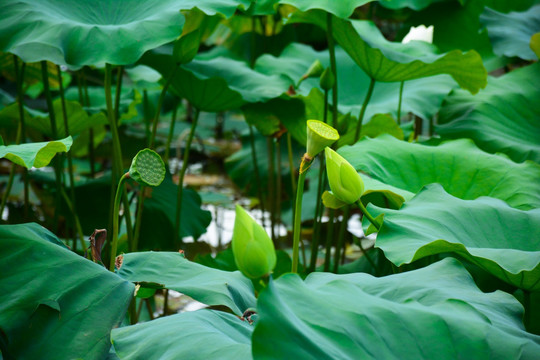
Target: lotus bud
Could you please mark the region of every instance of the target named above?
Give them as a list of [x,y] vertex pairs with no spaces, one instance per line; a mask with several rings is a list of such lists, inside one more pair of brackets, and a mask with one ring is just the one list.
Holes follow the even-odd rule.
[[339,135],[338,131],[331,126],[323,122],[316,120],[307,120],[307,154],[310,159],[312,159],[322,151],[325,147],[329,146],[339,139]]
[[318,77],[323,73],[324,69],[324,68],[320,61],[317,58],[311,65],[307,71],[302,77],[304,79],[311,77]]
[[335,83],[335,76],[334,76],[332,71],[330,68],[326,68],[322,74],[320,78],[320,86],[323,90],[327,91],[333,88],[333,87]]
[[239,270],[248,278],[255,279],[269,275],[276,265],[276,256],[273,242],[265,231],[242,207],[237,205],[232,241],[232,248],[236,264]]
[[137,182],[143,185],[150,186],[159,186],[164,179],[166,171],[164,163],[159,154],[152,150],[148,149],[143,149],[137,153],[137,155],[133,158],[131,166],[129,170],[129,176]]
[[356,202],[360,198],[364,191],[364,183],[360,176],[351,164],[336,152],[330,148],[326,147],[325,151],[327,175],[329,180],[330,187],[335,198],[336,198],[347,204],[351,204]]

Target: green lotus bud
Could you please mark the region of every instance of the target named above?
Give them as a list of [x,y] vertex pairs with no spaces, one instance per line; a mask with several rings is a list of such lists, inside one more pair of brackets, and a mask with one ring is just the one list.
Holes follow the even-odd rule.
[[307,120],[307,154],[310,158],[314,158],[318,154],[326,147],[329,146],[339,139],[339,134],[336,129],[329,125],[323,122],[316,120]]
[[347,204],[351,204],[356,202],[364,192],[364,183],[360,176],[351,164],[336,152],[330,148],[325,148],[326,166],[330,187],[335,198],[336,198]]
[[131,166],[129,170],[129,176],[137,182],[143,185],[150,186],[159,186],[164,179],[166,171],[164,163],[159,154],[152,150],[148,149],[143,149],[137,153],[137,155],[133,158]]
[[322,89],[327,91],[333,88],[333,87],[335,83],[335,78],[331,69],[330,68],[326,68],[320,77],[320,85]]
[[318,77],[323,73],[324,69],[324,68],[320,61],[317,58],[311,65],[307,71],[302,77],[305,79],[311,77]]
[[232,241],[232,248],[236,264],[240,271],[247,277],[254,279],[260,278],[269,274],[274,268],[276,264],[276,256],[273,242],[265,231],[241,206],[237,205]]

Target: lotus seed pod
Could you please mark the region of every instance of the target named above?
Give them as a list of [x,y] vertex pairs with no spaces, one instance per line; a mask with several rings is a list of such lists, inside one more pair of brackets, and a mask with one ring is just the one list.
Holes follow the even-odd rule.
[[130,177],[140,184],[154,187],[159,186],[165,177],[166,170],[165,165],[159,154],[152,150],[148,149],[143,149],[137,153],[137,155],[133,158],[129,173]]
[[320,85],[322,89],[327,91],[333,88],[333,87],[335,83],[335,78],[330,68],[326,68],[322,74],[320,78]]
[[347,204],[351,204],[356,202],[360,198],[364,191],[364,184],[362,179],[352,165],[335,151],[327,147],[325,151],[327,175],[329,180],[329,184],[333,195],[338,199]]
[[236,208],[236,215],[232,240],[232,248],[236,264],[239,270],[248,278],[255,279],[268,275],[274,268],[276,264],[276,256],[273,242],[265,231],[242,207],[237,205]]
[[307,153],[310,158],[314,158],[318,154],[326,147],[329,146],[339,139],[339,134],[336,129],[329,125],[323,122],[316,120],[307,120]]

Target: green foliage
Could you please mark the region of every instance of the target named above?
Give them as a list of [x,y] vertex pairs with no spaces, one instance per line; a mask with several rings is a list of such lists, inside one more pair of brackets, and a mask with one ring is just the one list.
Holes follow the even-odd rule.
[[440,185],[434,184],[424,188],[411,200],[406,202],[400,210],[375,209],[374,213],[384,212],[384,225],[377,238],[376,246],[383,250],[388,259],[398,266],[435,254],[446,253],[453,253],[477,265],[486,271],[516,287],[531,291],[538,291],[540,287],[540,209],[525,211],[512,208],[500,200],[484,197],[473,200],[461,200],[446,193]]
[[440,183],[448,193],[464,200],[475,199],[481,196],[489,196],[503,200],[513,207],[525,210],[540,207],[540,190],[536,185],[540,179],[540,165],[529,161],[521,164],[514,163],[505,156],[487,154],[478,149],[470,140],[463,139],[444,143],[438,146],[407,143],[386,135],[375,139],[366,138],[352,146],[344,147],[338,152],[357,169],[365,172],[375,179],[404,190],[416,193],[424,186],[431,183]]
[[522,306],[510,295],[502,292],[484,293],[477,288],[471,277],[457,260],[447,259],[423,269],[376,279],[368,274],[337,275],[325,273],[313,273],[304,281],[297,275],[287,274],[271,284],[260,296],[258,302],[259,320],[252,337],[254,357],[258,359],[283,358],[343,358],[430,359],[434,358],[453,359],[460,357],[482,358],[488,353],[510,358],[517,354],[524,358],[534,358],[540,347],[540,337],[526,333],[518,320],[522,315]]
[[207,305],[223,305],[232,310],[235,314],[240,315],[248,308],[255,306],[255,300],[252,283],[239,272],[228,272],[206,267],[188,260],[181,254],[177,252],[137,252],[123,255],[123,263],[118,271],[118,275],[126,280],[138,283],[143,287],[157,289],[165,288],[181,292]]
[[533,64],[498,78],[490,78],[489,83],[485,90],[475,96],[459,90],[452,92],[445,101],[441,109],[437,130],[444,138],[458,138],[467,137],[473,139],[478,146],[484,150],[492,153],[501,152],[506,154],[515,161],[520,162],[527,160],[540,161],[540,144],[538,140],[540,136],[540,107],[528,105],[540,97],[540,90],[537,85],[540,78],[540,64]]
[[[117,355],[122,359],[163,359],[184,358],[205,360],[213,358],[234,359],[251,359],[251,335],[253,326],[235,316],[220,311],[208,310],[200,310],[170,316],[142,324],[115,329],[112,335],[112,341]],[[174,335],[183,334],[181,341]]]
[[61,140],[55,141],[14,145],[0,145],[0,158],[6,158],[14,163],[29,169],[33,167],[40,168],[48,165],[54,156],[58,153],[67,152],[71,146],[72,142],[71,135],[66,138]]
[[103,358],[110,348],[109,336],[111,329],[120,323],[132,297],[134,286],[111,273],[101,266],[81,257],[68,249],[49,231],[35,223],[0,226],[0,249],[3,255],[0,265],[1,278],[0,285],[4,291],[0,295],[2,310],[0,314],[0,327],[6,336],[7,347],[1,349],[4,359],[14,358],[21,359],[42,358],[46,359],[59,358]]

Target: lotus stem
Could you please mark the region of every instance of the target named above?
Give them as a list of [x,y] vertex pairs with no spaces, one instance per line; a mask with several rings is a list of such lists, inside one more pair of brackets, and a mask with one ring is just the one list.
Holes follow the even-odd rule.
[[111,249],[110,263],[109,270],[114,273],[118,242],[119,215],[120,203],[122,197],[124,186],[125,179],[129,178],[129,172],[126,172],[120,179],[118,183],[115,195],[114,204],[114,210],[113,229]]
[[[327,39],[330,58],[330,66],[335,79],[334,85],[332,91],[332,100],[333,104],[332,113],[332,127],[337,128],[338,116],[338,77],[336,61],[335,52],[335,45],[333,35],[332,14],[327,12]],[[324,115],[326,117],[326,109]]]
[[323,154],[319,154],[318,157],[320,166],[319,171],[318,180],[317,195],[317,199],[315,213],[315,219],[314,228],[311,246],[311,253],[310,266],[309,271],[311,272],[315,271],[316,263],[318,254],[318,250],[320,235],[320,230],[322,218],[322,213],[323,207],[321,199],[324,188],[325,181],[324,176],[324,158]]
[[[44,87],[44,93],[46,98],[47,106],[49,114],[51,130],[53,139],[57,140],[58,138],[56,122],[55,113],[53,106],[51,93],[49,83],[49,79],[48,66],[46,61],[41,61],[42,78]],[[55,199],[55,208],[58,209],[59,208],[60,200],[61,193],[60,192],[62,185],[62,164],[61,160],[62,156],[53,158],[55,173],[56,187],[57,189]],[[53,223],[54,232],[58,232],[58,211],[55,211]]]
[[375,83],[376,82],[374,78],[371,78],[370,85],[362,106],[361,109],[359,116],[356,130],[355,134],[354,143],[356,143],[359,139],[361,132],[363,121],[363,120],[367,106],[371,98],[374,89]]
[[117,80],[116,84],[115,101],[114,105],[115,113],[115,117],[116,123],[120,117],[119,111],[120,107],[121,92],[122,88],[123,78],[123,71],[124,67],[122,66],[118,66],[117,71]]
[[398,125],[401,124],[401,116],[402,100],[404,85],[404,81],[401,81],[400,85],[399,98],[397,113],[397,121]]
[[166,146],[165,148],[164,161],[167,167],[169,163],[170,149],[171,144],[174,133],[174,131],[176,119],[178,107],[178,104],[176,104],[173,109],[171,119],[171,124],[170,124],[168,136]]
[[526,330],[530,330],[531,320],[531,292],[528,290],[523,289],[523,296],[524,316],[524,325]]
[[360,198],[357,202],[357,204],[363,214],[375,228],[379,231],[381,226],[380,226],[372,215],[371,215],[363,204]]
[[176,215],[175,230],[174,239],[174,243],[177,244],[181,242],[180,232],[182,203],[183,191],[183,185],[185,173],[187,169],[191,144],[195,133],[195,131],[200,113],[199,109],[195,108],[195,112],[192,123],[189,135],[185,147],[182,166],[180,170],[179,177],[177,197]]
[[[68,168],[68,173],[70,181],[70,187],[69,185],[70,195],[70,199],[72,207],[73,221],[77,224],[78,219],[76,219],[77,215],[75,211],[75,193],[74,188],[75,186],[74,181],[74,177],[72,156],[71,152],[67,152]],[[62,74],[61,69],[59,65],[57,65],[57,70],[59,85],[61,103],[62,107],[62,111],[65,133],[65,137],[70,135],[69,131],[69,127],[67,115],[66,105],[62,80]],[[76,242],[73,243],[76,244]]]
[[79,219],[79,218],[76,213],[76,210],[73,204],[66,193],[64,189],[61,189],[61,193],[69,209],[74,215],[75,225],[79,240],[82,248],[82,253],[86,252],[86,245],[84,241],[84,236],[81,225]]
[[174,77],[180,66],[178,63],[174,68],[172,72],[167,79],[164,85],[159,97],[155,115],[153,120],[152,131],[148,147],[151,149],[154,149],[156,133],[162,106],[168,89]]
[[330,209],[327,233],[326,242],[326,250],[324,267],[324,271],[327,272],[330,270],[331,250],[332,246],[334,221],[335,217],[335,211],[334,209]]
[[275,243],[276,239],[275,234],[275,217],[276,205],[275,182],[275,161],[274,142],[272,137],[267,137],[268,163],[268,180],[269,202],[268,210],[270,214],[271,239]]
[[[113,142],[113,177],[111,193],[111,199],[114,193],[114,185],[117,179],[123,171],[123,159],[117,124],[117,120],[115,117],[116,112],[113,108],[111,87],[112,73],[112,69],[111,64],[107,63],[105,67],[105,78],[104,85],[108,119],[112,134]],[[124,191],[122,198],[124,205],[124,210],[126,221],[127,236],[130,244],[133,242],[133,231],[130,212],[129,203],[127,196],[127,192]],[[111,215],[113,224],[117,215],[113,212]]]
[[256,149],[255,142],[255,138],[252,125],[249,125],[250,140],[252,159],[254,170],[255,180],[256,184],[255,184],[262,214],[262,220],[261,220],[263,228],[265,228],[265,206],[261,188],[261,180],[258,165]]
[[302,161],[299,172],[299,178],[297,187],[296,192],[296,198],[294,212],[293,235],[293,252],[292,267],[291,272],[296,273],[298,272],[299,249],[300,241],[301,226],[302,204],[303,195],[305,179],[307,171],[312,163],[313,159],[308,157],[306,153],[302,159]]
[[276,146],[276,157],[277,161],[276,172],[276,209],[275,207],[276,215],[276,225],[278,226],[277,233],[277,237],[279,237],[279,227],[281,223],[281,209],[282,187],[282,177],[281,148],[280,137],[278,137],[275,142]]
[[345,232],[347,228],[350,211],[350,206],[345,206],[343,213],[343,218],[340,226],[338,238],[338,242],[334,256],[334,273],[338,272],[340,262],[341,254],[344,254],[344,242]]

